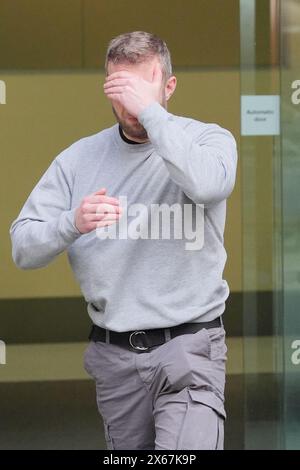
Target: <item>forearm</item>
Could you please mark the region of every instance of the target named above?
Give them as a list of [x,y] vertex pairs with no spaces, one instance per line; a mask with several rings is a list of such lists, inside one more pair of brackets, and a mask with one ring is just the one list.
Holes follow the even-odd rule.
[[74,210],[62,212],[58,217],[48,221],[43,221],[28,219],[20,217],[13,223],[10,231],[12,243],[12,251],[13,259],[17,266],[23,269],[30,269],[39,268],[47,265],[58,255],[62,252],[81,235],[74,225]]
[[235,182],[236,164],[237,158],[235,141],[230,132],[214,124],[208,125],[197,143],[177,122],[173,116],[156,102],[143,110],[138,117],[140,121],[146,129],[150,140],[158,154],[164,161],[171,177],[195,203],[208,204],[220,201],[228,197],[232,190]]

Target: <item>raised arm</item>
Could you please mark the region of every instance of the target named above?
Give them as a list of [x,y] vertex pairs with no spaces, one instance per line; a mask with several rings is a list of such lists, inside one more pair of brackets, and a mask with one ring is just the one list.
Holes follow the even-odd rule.
[[[104,88],[105,94],[113,103],[117,103],[126,109],[128,113],[137,118],[146,130],[149,138],[155,148],[157,153],[164,161],[171,177],[195,203],[210,205],[227,198],[233,189],[235,180],[237,161],[237,152],[235,139],[229,131],[215,124],[207,124],[192,120],[189,125],[196,126],[198,129],[188,129],[179,123],[179,118],[169,113],[160,103],[162,80],[162,73],[160,65],[156,59],[153,63],[153,74],[147,80],[126,70],[121,70],[113,73],[106,77]],[[168,81],[169,85],[164,87],[165,99],[168,99],[175,89],[175,77],[171,77]]]
[[149,137],[158,154],[164,161],[171,177],[195,203],[210,205],[227,198],[233,189],[235,181],[237,161],[237,152],[235,140],[230,132],[216,124],[190,123],[189,125],[197,126],[197,131],[189,132],[179,124],[175,117],[169,113],[158,103],[153,103],[142,111],[139,115],[139,120],[147,131]]

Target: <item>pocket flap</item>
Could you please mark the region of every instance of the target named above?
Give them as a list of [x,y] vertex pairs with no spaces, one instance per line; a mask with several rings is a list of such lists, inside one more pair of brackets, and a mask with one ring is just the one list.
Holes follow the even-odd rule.
[[195,389],[189,388],[188,391],[190,396],[192,400],[196,402],[201,403],[213,409],[221,416],[225,419],[226,419],[226,413],[224,408],[224,404],[220,398],[219,398],[211,392],[205,390]]

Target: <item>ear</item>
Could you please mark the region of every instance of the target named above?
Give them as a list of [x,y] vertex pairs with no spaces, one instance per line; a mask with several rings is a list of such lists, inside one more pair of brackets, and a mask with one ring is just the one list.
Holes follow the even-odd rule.
[[177,83],[177,79],[175,76],[171,76],[167,81],[165,87],[165,95],[167,100],[169,100],[175,91]]

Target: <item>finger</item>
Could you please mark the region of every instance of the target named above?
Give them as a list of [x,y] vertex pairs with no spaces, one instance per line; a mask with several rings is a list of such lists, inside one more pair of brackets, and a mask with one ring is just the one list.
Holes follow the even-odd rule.
[[93,206],[96,207],[96,211],[95,212],[104,214],[107,213],[115,213],[119,214],[122,212],[122,208],[119,206],[107,204],[101,203],[103,204]]
[[118,214],[122,213],[122,209],[121,207],[116,205],[105,204],[101,203],[103,204],[86,204],[84,207],[84,213],[88,214],[93,213],[105,214],[106,213],[114,213]]
[[102,219],[100,220],[105,221],[114,221],[119,220],[120,216],[120,214],[116,214],[109,213],[102,215]]
[[90,214],[86,214],[85,219],[86,222],[103,221],[109,220],[113,220],[114,221],[119,220],[120,216],[120,214],[113,214],[94,213]]
[[136,76],[136,75],[130,72],[123,70],[125,71],[121,71],[115,72],[109,75],[105,78],[106,83],[107,82],[114,79],[121,78],[131,78]]
[[118,199],[113,197],[111,197],[104,195],[100,195],[98,196],[91,196],[86,202],[89,204],[104,204],[119,205],[120,203]]
[[115,94],[121,94],[129,90],[129,88],[126,84],[124,87],[124,85],[122,86],[115,86],[109,87],[105,89],[104,90],[104,91],[106,95]]
[[115,221],[101,221],[96,223],[96,228],[98,228],[111,225],[117,222]]
[[101,188],[101,189],[91,194],[96,195],[105,194],[106,192],[106,188]]
[[92,193],[85,198],[86,199],[92,198],[94,196],[100,195],[104,195],[106,192],[106,188],[101,188],[101,189],[93,193]]
[[124,79],[126,78],[120,79],[121,78],[117,79],[113,79],[107,82],[103,85],[104,89],[106,89],[110,87],[119,86],[123,86],[128,85],[130,84],[130,80],[128,78]]

